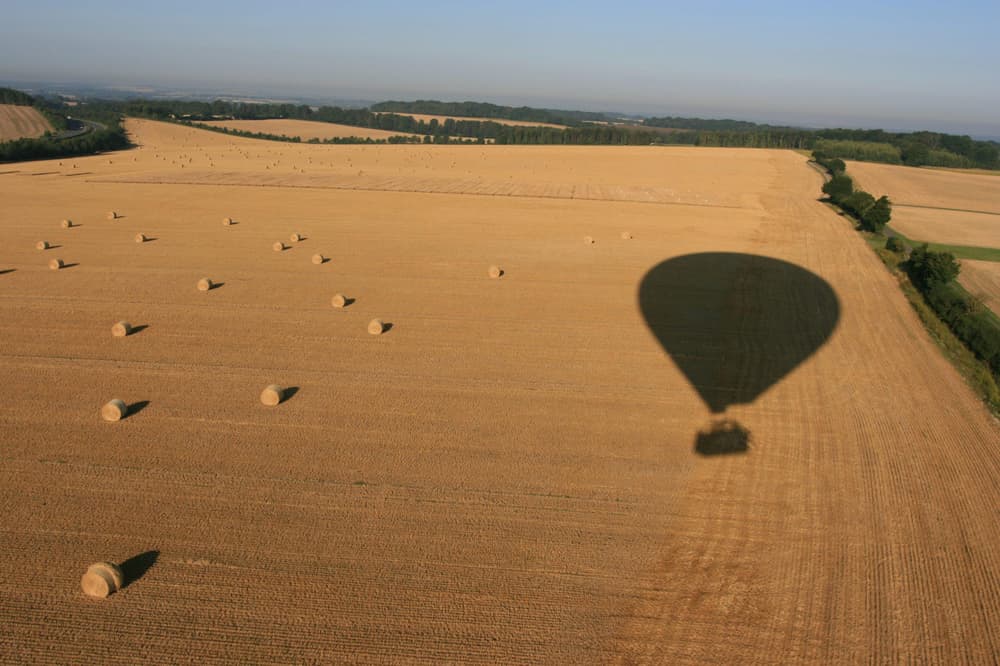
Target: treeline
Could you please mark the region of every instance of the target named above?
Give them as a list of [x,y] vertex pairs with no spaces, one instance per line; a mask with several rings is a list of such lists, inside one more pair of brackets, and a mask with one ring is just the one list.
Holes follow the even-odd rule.
[[[1000,169],[1000,144],[989,141],[977,141],[968,136],[931,132],[893,133],[882,130],[848,129],[830,129],[814,130],[770,125],[727,119],[715,119],[660,117],[643,120],[644,126],[698,131],[701,135],[697,145],[733,145],[753,147],[788,147],[815,150],[844,159],[880,162],[913,166],[936,166],[962,168]],[[716,134],[712,139],[708,133]]]
[[996,382],[1000,382],[1000,331],[995,318],[982,302],[969,294],[955,282],[960,272],[960,265],[951,253],[930,251],[926,244],[913,250],[908,261],[904,265],[911,280],[924,296],[927,303],[965,345],[988,367]]
[[892,133],[881,130],[828,129],[815,131],[817,141],[813,147],[826,153],[841,158],[902,164],[910,166],[936,166],[968,168],[1000,169],[1000,144],[989,141],[977,141],[970,137],[932,132]]
[[676,117],[668,116],[666,117],[653,117],[644,119],[641,124],[652,127],[729,132],[735,131],[739,132],[772,131],[795,131],[794,128],[769,125],[730,119],[711,119]]
[[21,91],[12,88],[0,87],[0,104],[4,104],[26,106],[32,106],[35,102],[34,98],[30,95]]
[[881,233],[891,219],[891,203],[885,194],[876,199],[872,194],[860,189],[855,189],[852,179],[846,173],[846,166],[842,159],[819,152],[813,152],[813,159],[827,169],[832,178],[823,185],[822,190],[831,201],[856,219],[862,229],[875,233]]
[[[900,264],[927,304],[973,354],[986,365],[995,382],[1000,382],[1000,328],[994,315],[977,299],[966,292],[956,281],[961,266],[952,253],[931,251],[925,244],[912,250],[908,259]],[[824,184],[823,191],[832,201],[859,221],[861,228],[874,233],[882,233],[891,218],[891,206],[887,196],[876,199],[869,193],[854,188],[841,158],[814,151],[813,158],[830,172],[832,178]],[[898,238],[893,236],[886,240],[885,250],[902,255],[909,248]]]
[[489,103],[468,101],[460,102],[445,102],[433,100],[387,101],[371,105],[370,110],[377,112],[391,112],[407,114],[424,114],[448,116],[460,116],[489,119],[499,119],[546,123],[576,126],[586,121],[602,122],[613,120],[606,113],[535,108],[525,106],[519,107],[502,106]]

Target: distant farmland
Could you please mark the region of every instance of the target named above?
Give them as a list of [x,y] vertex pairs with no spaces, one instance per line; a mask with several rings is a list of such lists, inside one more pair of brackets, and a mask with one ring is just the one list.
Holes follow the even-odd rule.
[[8,141],[23,138],[33,138],[41,136],[48,131],[53,131],[52,127],[42,114],[34,108],[30,106],[0,104],[0,141]]
[[278,135],[290,137],[298,137],[305,141],[312,139],[322,139],[356,137],[364,139],[387,139],[393,136],[417,136],[409,133],[351,126],[324,122],[284,119],[266,119],[264,120],[227,120],[203,121],[202,124],[233,129],[240,131]]

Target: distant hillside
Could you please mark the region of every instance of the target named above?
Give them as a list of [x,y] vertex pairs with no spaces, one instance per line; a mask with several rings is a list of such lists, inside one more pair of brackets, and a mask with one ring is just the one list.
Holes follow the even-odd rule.
[[717,131],[747,131],[770,130],[790,130],[795,128],[780,126],[775,126],[747,121],[728,119],[711,119],[676,117],[651,117],[643,120],[642,124],[648,127]]
[[398,101],[380,102],[369,107],[371,111],[380,112],[409,113],[489,119],[502,119],[574,126],[586,121],[608,121],[613,119],[608,114],[593,112],[502,106],[489,103],[467,101],[461,102],[445,102],[434,100],[417,100],[412,102]]
[[35,99],[30,95],[12,88],[0,87],[0,104],[24,106],[31,106],[35,103]]

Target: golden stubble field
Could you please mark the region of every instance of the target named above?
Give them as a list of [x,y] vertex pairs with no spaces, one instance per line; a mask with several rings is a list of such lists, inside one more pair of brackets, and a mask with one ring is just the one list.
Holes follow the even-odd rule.
[[23,138],[32,138],[42,136],[45,132],[53,129],[45,117],[34,108],[29,106],[0,104],[0,141],[8,141]]
[[[21,662],[287,662],[670,663],[808,661],[990,661],[1000,649],[1000,429],[934,346],[883,266],[843,220],[817,202],[821,178],[793,151],[631,148],[455,146],[290,146],[130,120],[137,150],[73,160],[5,165],[0,176],[0,377],[2,381],[0,471],[0,659]],[[812,338],[819,305],[760,256],[795,264],[832,288],[840,315],[826,343],[750,402],[713,415],[700,395],[753,382],[776,350],[757,314],[788,312],[785,343]],[[684,326],[640,308],[639,290],[665,261],[708,252],[723,253],[663,294]],[[78,582],[88,564],[102,560],[126,562],[126,588],[102,602],[83,597]],[[748,450],[718,456],[698,453],[696,435],[724,416],[752,432]],[[680,369],[693,360],[710,364],[718,385],[691,386]],[[257,397],[270,382],[298,389],[284,404],[264,408]],[[98,409],[115,396],[132,405],[123,422],[103,423]],[[110,336],[119,318],[145,328],[123,339]],[[659,344],[674,339],[689,356],[675,363]],[[295,231],[306,238],[280,254],[270,247]],[[364,330],[375,316],[393,325],[380,337]],[[329,306],[335,291],[356,300],[341,311]],[[221,284],[207,293],[194,288],[202,276]],[[506,270],[499,281],[486,275],[491,263]]]
[[[893,202],[892,226],[910,238],[919,241],[1000,249],[1000,174],[954,170],[926,169],[858,162],[850,162],[848,172],[863,188],[877,195],[888,194]],[[962,260],[962,271],[958,280],[970,291],[981,297],[995,312],[1000,302],[1000,282],[997,277],[1000,266],[992,267],[987,262]]]
[[226,120],[200,121],[205,125],[228,128],[242,131],[278,135],[290,137],[299,137],[303,140],[355,137],[361,138],[384,139],[394,136],[415,136],[408,133],[358,127],[326,122],[280,119],[268,119],[266,120]]

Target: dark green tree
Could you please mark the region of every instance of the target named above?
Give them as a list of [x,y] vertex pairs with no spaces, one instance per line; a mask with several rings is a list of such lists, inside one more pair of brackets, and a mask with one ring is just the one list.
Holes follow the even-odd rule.
[[891,204],[887,196],[883,195],[862,215],[861,219],[863,227],[870,231],[878,233],[888,224],[891,218]]
[[828,182],[823,185],[822,190],[833,202],[838,203],[853,193],[853,183],[850,177],[844,174],[835,174]]
[[927,243],[913,250],[910,257],[908,269],[911,278],[922,290],[929,291],[953,281],[959,275],[960,267],[953,254],[946,252],[938,252],[930,251]]

